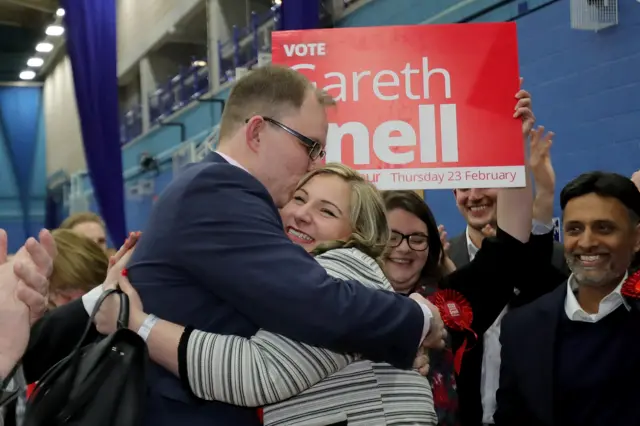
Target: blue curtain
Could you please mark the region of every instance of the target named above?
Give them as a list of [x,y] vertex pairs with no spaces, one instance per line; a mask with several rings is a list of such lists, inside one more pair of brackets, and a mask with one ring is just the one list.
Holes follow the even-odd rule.
[[88,171],[100,213],[104,220],[113,243],[118,246],[125,240],[126,232],[121,153],[119,138],[117,58],[116,0],[62,0],[65,13],[67,48],[73,72],[74,85]]
[[290,0],[288,1],[283,1],[281,6],[282,20],[282,25],[281,30],[296,30],[315,29],[319,27],[320,23],[320,0]]
[[1,87],[0,92],[0,126],[2,133],[0,139],[4,142],[15,179],[22,217],[22,227],[24,234],[24,239],[12,235],[12,239],[23,240],[35,234],[38,230],[31,229],[30,207],[32,195],[32,185],[34,177],[34,166],[38,149],[38,140],[40,127],[42,94],[41,87]]

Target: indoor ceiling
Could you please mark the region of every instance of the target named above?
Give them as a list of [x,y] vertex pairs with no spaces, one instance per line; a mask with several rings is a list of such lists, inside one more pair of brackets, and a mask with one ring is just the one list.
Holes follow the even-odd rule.
[[27,60],[35,54],[35,47],[37,43],[43,40],[45,36],[44,32],[46,27],[53,22],[54,16],[58,6],[58,0],[0,0],[0,82],[19,81],[19,73],[27,68]]

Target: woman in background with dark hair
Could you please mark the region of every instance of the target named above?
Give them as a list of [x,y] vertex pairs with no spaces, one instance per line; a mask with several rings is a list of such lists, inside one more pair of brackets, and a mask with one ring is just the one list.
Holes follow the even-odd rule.
[[[391,236],[384,266],[384,272],[396,292],[408,295],[416,291],[427,297],[440,289],[457,289],[471,305],[473,316],[471,327],[476,336],[481,336],[495,321],[514,293],[514,285],[536,285],[537,281],[553,277],[552,269],[542,268],[518,280],[514,278],[522,273],[521,267],[512,265],[507,259],[510,245],[510,237],[500,230],[494,238],[488,238],[472,262],[457,270],[444,252],[438,228],[433,214],[425,201],[412,191],[387,191],[383,193]],[[435,408],[440,426],[457,426],[461,424],[459,412],[456,378],[453,353],[460,348],[464,339],[460,333],[453,333],[447,351],[430,351],[430,369],[428,377],[432,387]],[[531,236],[528,245],[533,259],[542,259],[552,247],[554,235]],[[499,223],[504,210],[499,208],[498,213]]]

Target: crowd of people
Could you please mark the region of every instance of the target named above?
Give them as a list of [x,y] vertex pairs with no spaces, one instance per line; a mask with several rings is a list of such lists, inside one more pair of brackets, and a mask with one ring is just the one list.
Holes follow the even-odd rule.
[[[297,72],[275,65],[253,70],[234,85],[223,113],[217,150],[179,174],[157,200],[143,235],[134,232],[116,253],[107,253],[104,225],[98,216],[83,214],[71,217],[58,230],[41,232],[9,260],[0,258],[0,373],[6,393],[5,424],[19,423],[30,410],[25,385],[35,383],[81,342],[87,344],[117,331],[121,300],[115,294],[96,306],[103,291],[118,288],[129,297],[129,328],[145,340],[150,358],[142,425],[353,426],[412,425],[420,426],[543,425],[583,426],[640,425],[633,403],[639,393],[622,383],[639,373],[640,344],[632,337],[640,325],[640,172],[629,178],[612,172],[586,171],[560,190],[563,244],[553,240],[553,207],[557,189],[551,154],[554,134],[535,124],[531,96],[525,89],[516,93],[514,119],[522,121],[522,143],[526,145],[527,183],[523,188],[456,189],[451,196],[468,225],[462,234],[449,239],[423,198],[412,191],[380,191],[355,170],[337,163],[322,164],[327,132],[327,110],[334,101]],[[6,258],[6,234],[0,232],[0,253]],[[85,334],[85,325],[95,310],[94,326]],[[468,318],[463,328],[453,317]]]

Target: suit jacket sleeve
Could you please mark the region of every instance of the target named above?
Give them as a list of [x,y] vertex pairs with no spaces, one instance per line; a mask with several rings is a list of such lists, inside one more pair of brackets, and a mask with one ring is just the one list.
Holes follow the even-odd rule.
[[[70,354],[82,337],[89,318],[81,299],[78,299],[50,311],[32,327],[29,344],[22,360],[24,373],[27,383],[32,383],[40,379],[48,369]],[[87,338],[82,344],[86,344],[97,339],[100,335],[92,324]]]
[[527,410],[519,390],[516,372],[514,362],[517,361],[518,334],[517,325],[514,321],[514,316],[510,313],[505,316],[502,322],[500,339],[501,345],[501,361],[499,383],[499,388],[496,395],[497,401],[497,408],[494,414],[494,421],[496,426],[504,426],[525,425],[530,424],[526,414]]
[[[478,336],[482,335],[494,322],[513,296],[517,277],[523,268],[527,266],[526,245],[498,228],[496,237],[484,239],[481,248],[476,255],[473,261],[461,267],[444,278],[440,284],[440,288],[449,288],[461,293],[470,304],[474,315],[471,327]],[[457,333],[452,334],[454,349],[462,342]]]
[[[528,252],[527,256],[530,262],[527,272],[518,274],[518,282],[517,286],[520,291],[519,295],[513,302],[513,307],[518,307],[531,302],[542,296],[554,290],[557,286],[566,281],[568,275],[564,270],[568,268],[561,269],[552,261],[557,257],[558,245],[554,243],[553,232],[548,233],[539,235],[532,235],[528,247]],[[564,261],[564,256],[560,255]]]
[[[200,283],[263,329],[315,346],[327,348],[340,353],[359,353],[373,361],[385,361],[399,368],[411,368],[423,333],[424,315],[419,305],[412,300],[393,293],[369,289],[356,282],[332,278],[312,257],[286,237],[274,205],[263,187],[250,175],[237,179],[238,169],[227,164],[202,168],[197,179],[193,179],[180,204],[178,241],[180,245],[179,261]],[[234,179],[224,175],[220,170],[233,168]],[[212,258],[219,265],[223,267],[212,266]]]

